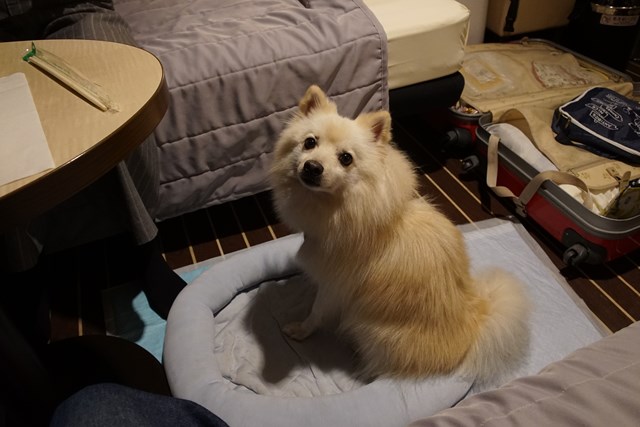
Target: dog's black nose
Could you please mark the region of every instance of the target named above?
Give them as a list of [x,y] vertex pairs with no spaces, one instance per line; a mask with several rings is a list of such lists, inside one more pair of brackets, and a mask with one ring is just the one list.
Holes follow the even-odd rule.
[[313,160],[307,160],[304,164],[299,176],[303,183],[309,186],[313,187],[317,187],[321,185],[322,176],[324,169],[321,163]]
[[318,162],[313,160],[309,160],[307,161],[306,161],[303,167],[303,173],[311,177],[318,177],[322,174],[324,169],[322,165]]

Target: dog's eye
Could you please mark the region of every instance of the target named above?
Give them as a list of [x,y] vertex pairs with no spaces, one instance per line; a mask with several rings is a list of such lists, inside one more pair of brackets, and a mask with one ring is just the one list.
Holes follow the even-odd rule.
[[342,165],[346,167],[347,166],[348,166],[353,162],[353,158],[351,154],[347,152],[342,152],[338,157],[339,160]]
[[304,141],[304,148],[308,150],[312,149],[316,147],[317,143],[316,139],[313,137],[307,137]]

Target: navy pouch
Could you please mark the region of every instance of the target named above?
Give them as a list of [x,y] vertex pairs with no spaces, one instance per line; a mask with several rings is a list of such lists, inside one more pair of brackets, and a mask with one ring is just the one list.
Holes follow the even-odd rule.
[[604,157],[611,158],[633,164],[640,164],[640,103],[630,99],[612,90],[601,87],[596,87],[588,90],[576,98],[557,108],[554,113],[552,128],[556,135],[556,140],[563,144],[581,147]]

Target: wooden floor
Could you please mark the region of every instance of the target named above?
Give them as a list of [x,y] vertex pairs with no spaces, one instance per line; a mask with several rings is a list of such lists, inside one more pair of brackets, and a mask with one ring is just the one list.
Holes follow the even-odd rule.
[[[101,289],[134,280],[136,271],[127,252],[124,237],[120,236],[50,257],[47,261],[51,277],[59,277],[52,292],[51,311],[51,339],[55,341],[66,337],[87,334],[104,334],[104,317],[100,300]],[[174,269],[226,254],[286,235],[290,232],[277,219],[272,210],[269,193],[264,193],[162,222],[159,226],[166,261]],[[397,144],[408,152],[421,171],[421,193],[429,195],[456,224],[463,224],[484,220],[490,218],[512,216],[511,210],[486,190],[474,176],[465,177],[461,172],[460,161],[442,155],[437,146],[438,134],[424,125],[424,120],[418,116],[394,120],[394,135]],[[597,266],[565,267],[562,261],[563,247],[535,225],[524,220],[525,226],[546,252],[570,285],[599,319],[612,331],[616,331],[640,319],[640,252],[636,251],[613,262]]]

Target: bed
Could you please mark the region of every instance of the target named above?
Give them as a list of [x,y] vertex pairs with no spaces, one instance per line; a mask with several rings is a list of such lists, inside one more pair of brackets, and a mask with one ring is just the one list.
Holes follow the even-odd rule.
[[273,145],[285,121],[295,110],[298,100],[311,83],[319,84],[337,104],[342,115],[353,116],[365,111],[390,108],[395,115],[435,106],[449,106],[457,100],[464,82],[459,72],[468,30],[469,10],[454,0],[260,0],[249,1],[229,0],[115,0],[115,8],[129,24],[137,44],[157,56],[163,65],[170,93],[170,105],[167,113],[152,136],[157,142],[160,166],[159,203],[151,209],[155,219],[162,220],[268,190],[267,174]]

